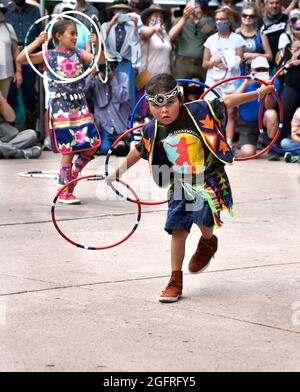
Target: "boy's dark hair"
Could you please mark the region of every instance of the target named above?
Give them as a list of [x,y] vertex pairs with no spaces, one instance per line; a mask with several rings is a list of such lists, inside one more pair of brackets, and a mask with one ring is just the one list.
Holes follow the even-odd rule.
[[176,80],[172,75],[166,73],[161,73],[152,77],[146,86],[145,90],[148,95],[152,95],[153,96],[163,92],[168,92],[172,90],[177,85],[177,81]]
[[51,34],[55,45],[57,45],[59,42],[56,35],[59,34],[61,34],[62,35],[70,25],[74,25],[76,29],[76,25],[73,20],[66,19],[62,19],[58,21],[57,21],[53,26]]

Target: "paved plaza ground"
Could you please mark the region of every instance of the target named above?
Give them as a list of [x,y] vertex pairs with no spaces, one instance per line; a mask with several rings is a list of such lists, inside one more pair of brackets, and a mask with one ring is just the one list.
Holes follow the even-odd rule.
[[[219,250],[208,269],[200,275],[190,275],[187,270],[188,261],[195,249],[200,234],[195,226],[188,238],[184,274],[184,295],[178,303],[162,304],[156,300],[168,281],[170,237],[163,231],[167,205],[144,207],[140,226],[132,237],[119,246],[108,250],[91,251],[79,249],[65,241],[55,230],[50,218],[50,207],[57,188],[56,180],[49,178],[29,178],[17,176],[19,172],[31,170],[58,171],[59,156],[46,151],[39,160],[0,160],[0,371],[90,371],[94,372],[129,371],[300,371],[300,241],[300,165],[281,162],[268,162],[265,158],[237,163],[227,169],[232,185],[235,203],[235,215],[233,219],[224,213],[224,227],[216,233],[219,238]],[[81,206],[57,206],[57,216],[64,230],[77,241],[99,246],[115,242],[127,233],[134,224],[136,207],[122,200],[106,200],[109,191],[102,182],[80,182],[76,194],[84,201]],[[146,162],[139,162],[138,167],[126,179],[142,198],[162,198],[151,181]],[[104,157],[99,157],[85,170],[85,174],[103,173]]]

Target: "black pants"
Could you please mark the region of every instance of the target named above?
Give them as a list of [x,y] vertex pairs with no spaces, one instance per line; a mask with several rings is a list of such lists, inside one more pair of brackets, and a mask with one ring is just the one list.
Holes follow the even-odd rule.
[[283,128],[280,136],[278,140],[278,144],[284,138],[290,137],[291,132],[291,124],[292,118],[297,108],[300,104],[300,89],[299,91],[300,86],[295,86],[296,88],[286,85],[284,86],[281,98],[284,114]]

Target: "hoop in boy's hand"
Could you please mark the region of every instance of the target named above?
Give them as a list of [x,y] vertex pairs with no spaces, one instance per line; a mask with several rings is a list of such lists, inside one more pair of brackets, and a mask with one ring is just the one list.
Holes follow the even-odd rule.
[[[106,156],[105,163],[105,174],[106,178],[109,175],[108,168],[110,156],[111,156],[113,151],[121,140],[129,134],[137,129],[141,128],[146,124],[142,124],[131,128],[126,131],[121,135],[119,137],[113,144],[111,148],[108,152]],[[154,202],[146,201],[141,200],[136,198],[132,199],[128,197],[123,195],[120,191],[116,189],[112,183],[113,182],[109,182],[108,185],[117,195],[126,200],[133,203],[140,205],[158,205],[163,204],[168,202],[168,200]]]
[[[263,149],[257,153],[247,157],[236,157],[234,161],[244,161],[253,159],[259,157],[272,148],[272,147],[277,140],[282,130],[283,124],[283,118],[284,116],[281,101],[275,89],[273,93],[275,96],[278,104],[279,110],[279,122],[277,131],[275,135],[270,144]],[[251,79],[265,85],[272,85],[272,78],[269,82],[256,78],[255,76],[243,75],[239,76],[236,76],[228,78],[215,84],[202,94],[201,98],[203,99],[205,96],[207,94],[215,88],[224,83],[235,80],[246,79]],[[262,110],[264,102],[264,99],[261,99],[258,117],[259,132],[263,135],[263,112]]]
[[[136,230],[140,222],[141,216],[141,207],[138,203],[137,208],[137,218],[135,223],[131,231],[122,239],[115,243],[109,245],[101,246],[92,246],[78,243],[73,240],[66,235],[60,228],[56,219],[55,212],[55,208],[57,200],[61,193],[72,184],[76,184],[82,180],[99,180],[101,176],[97,175],[90,175],[86,176],[82,176],[72,180],[66,184],[59,190],[54,199],[52,204],[51,211],[51,215],[52,221],[56,229],[61,236],[67,241],[73,245],[80,248],[88,250],[102,250],[112,248],[117,246],[124,242],[131,237]],[[138,201],[138,197],[135,191],[127,184],[121,180],[117,180],[120,184],[126,187],[132,194],[136,201]],[[103,175],[100,179],[104,179]]]

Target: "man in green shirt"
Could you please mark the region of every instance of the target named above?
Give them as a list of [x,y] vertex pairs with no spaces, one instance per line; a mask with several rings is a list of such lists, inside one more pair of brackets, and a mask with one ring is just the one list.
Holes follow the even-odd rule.
[[215,32],[215,25],[214,20],[210,17],[203,16],[203,11],[199,3],[197,1],[194,8],[188,3],[184,9],[182,17],[176,20],[169,33],[170,40],[177,42],[176,73],[176,78],[185,78],[189,75],[198,75],[203,83],[205,80],[205,71],[202,66],[203,48],[203,44],[209,36]]

